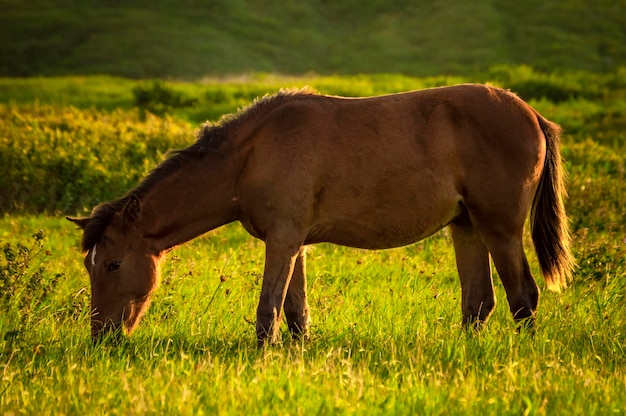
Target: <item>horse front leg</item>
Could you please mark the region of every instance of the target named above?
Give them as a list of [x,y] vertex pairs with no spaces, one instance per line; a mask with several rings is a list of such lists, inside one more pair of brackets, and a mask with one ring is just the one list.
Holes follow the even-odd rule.
[[301,337],[307,338],[308,334],[308,330],[310,323],[309,308],[307,300],[306,261],[306,249],[303,245],[300,249],[297,256],[290,283],[289,283],[284,305],[284,310],[288,327],[294,338]]
[[275,238],[266,242],[266,250],[265,267],[259,304],[257,310],[257,318],[256,329],[258,345],[260,348],[267,343],[273,343],[278,340],[281,312],[283,308],[289,285],[300,250],[301,244],[294,244],[284,243],[282,239]]

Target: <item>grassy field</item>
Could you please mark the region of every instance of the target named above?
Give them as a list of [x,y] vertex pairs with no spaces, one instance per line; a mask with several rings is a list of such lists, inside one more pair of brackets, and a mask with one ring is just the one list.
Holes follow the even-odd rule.
[[[476,78],[377,76],[288,78],[263,75],[189,83],[134,81],[105,77],[0,80],[0,210],[0,414],[452,414],[623,414],[626,407],[626,224],[623,207],[626,202],[626,85],[623,71],[601,75],[577,72],[539,73],[527,67],[498,67]],[[310,250],[308,267],[313,324],[311,341],[294,342],[285,334],[282,345],[257,351],[253,324],[263,265],[263,244],[247,235],[238,224],[223,227],[175,250],[164,262],[163,279],[152,306],[137,332],[119,345],[92,345],[89,335],[89,285],[79,249],[80,234],[63,216],[86,213],[96,203],[121,195],[172,149],[191,144],[198,121],[215,118],[279,87],[311,85],[324,92],[348,95],[369,95],[464,81],[488,81],[515,89],[547,117],[564,125],[564,155],[569,173],[567,208],[571,218],[574,252],[579,264],[572,285],[560,294],[543,291],[536,333],[516,332],[499,278],[494,278],[499,305],[487,328],[478,334],[461,329],[460,292],[451,241],[445,230],[425,241],[400,249],[372,252],[322,244]],[[527,240],[533,272],[544,288]]]
[[496,64],[530,64],[543,70],[576,69],[605,72],[626,65],[626,7],[623,0],[568,1],[558,0],[528,0],[520,3],[504,0],[409,2],[396,0],[338,1],[309,0],[295,1],[267,0],[262,2],[247,0],[180,1],[160,0],[126,2],[116,1],[52,0],[0,0],[0,76],[14,76],[107,74],[134,78],[165,77],[196,79],[211,75],[262,72],[297,74],[313,72],[323,74],[396,73],[419,76],[447,73],[461,74],[484,71]]

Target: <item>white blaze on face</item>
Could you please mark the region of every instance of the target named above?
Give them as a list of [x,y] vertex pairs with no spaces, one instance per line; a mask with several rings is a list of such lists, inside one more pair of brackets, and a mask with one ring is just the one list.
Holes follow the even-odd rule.
[[95,267],[95,265],[96,249],[97,245],[94,245],[94,246],[91,253],[91,261],[92,267],[96,268]]

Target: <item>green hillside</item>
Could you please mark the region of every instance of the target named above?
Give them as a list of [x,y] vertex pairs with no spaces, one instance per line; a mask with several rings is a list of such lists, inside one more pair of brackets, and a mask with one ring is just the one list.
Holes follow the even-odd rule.
[[528,0],[521,2],[505,0],[481,0],[474,2],[451,0],[416,2],[401,0],[281,0],[213,0],[142,0],[130,2],[115,0],[0,0],[0,76],[23,76],[101,73],[134,78],[161,77],[196,79],[204,76],[256,72],[341,74],[364,73],[400,73],[415,76],[438,74],[466,74],[484,70],[498,64],[528,64],[540,70],[575,69],[604,72],[626,65],[626,2],[622,0],[571,1],[553,0]]

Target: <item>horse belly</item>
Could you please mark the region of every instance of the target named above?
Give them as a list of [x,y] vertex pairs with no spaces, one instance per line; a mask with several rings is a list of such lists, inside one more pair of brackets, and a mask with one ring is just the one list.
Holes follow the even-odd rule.
[[373,226],[369,223],[361,223],[354,221],[342,221],[332,223],[320,224],[313,227],[309,235],[305,241],[305,244],[313,244],[322,242],[326,242],[351,247],[374,250],[401,247],[417,242],[433,234],[446,224],[430,229],[415,229],[397,228],[392,226],[386,227],[379,224]]
[[460,198],[451,187],[430,180],[426,185],[422,179],[421,186],[407,186],[407,182],[387,185],[392,187],[383,192],[381,188],[369,190],[358,197],[351,198],[343,192],[334,193],[335,198],[331,200],[332,192],[318,206],[316,219],[306,239],[307,244],[321,242],[328,242],[346,246],[368,249],[383,249],[403,246],[422,240],[449,224],[461,211]]

